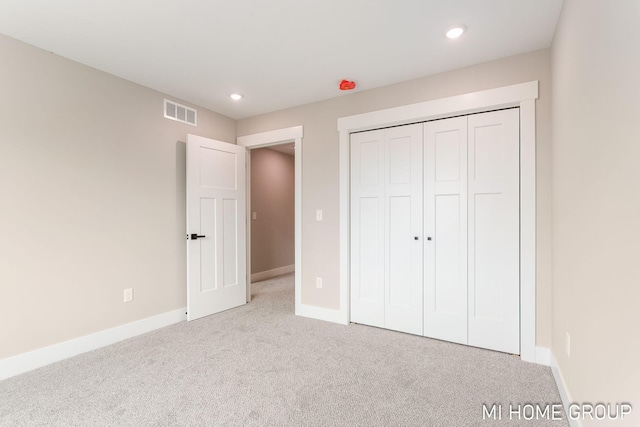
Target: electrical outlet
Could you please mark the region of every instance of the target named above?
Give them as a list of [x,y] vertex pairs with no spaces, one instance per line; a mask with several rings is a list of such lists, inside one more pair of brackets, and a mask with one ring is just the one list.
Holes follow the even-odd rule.
[[316,288],[321,289],[323,285],[323,279],[320,277],[316,277]]
[[568,358],[570,358],[571,350],[571,340],[570,335],[568,332],[566,333],[565,342],[566,354]]
[[131,288],[129,288],[124,290],[124,302],[131,302],[133,299],[133,289]]
[[252,215],[252,219],[255,220],[257,219],[257,212],[253,212]]
[[323,211],[321,210],[316,210],[316,221],[323,221]]

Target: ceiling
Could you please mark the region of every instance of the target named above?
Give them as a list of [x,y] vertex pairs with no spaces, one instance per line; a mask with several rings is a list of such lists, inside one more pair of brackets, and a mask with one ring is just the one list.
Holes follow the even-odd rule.
[[[357,87],[352,93],[550,46],[563,0],[192,0],[1,0],[0,5],[0,33],[87,65],[237,119],[344,95],[337,87],[342,79],[355,80]],[[450,40],[443,35],[454,24],[464,24],[468,30],[460,39]],[[228,96],[235,92],[245,95],[241,101],[235,103]]]

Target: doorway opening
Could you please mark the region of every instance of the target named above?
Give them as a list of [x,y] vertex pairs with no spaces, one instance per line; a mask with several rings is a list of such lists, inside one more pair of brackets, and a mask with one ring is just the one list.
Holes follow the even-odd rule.
[[[302,258],[301,222],[302,216],[302,174],[303,126],[293,127],[244,136],[237,138],[237,145],[245,147],[249,152],[247,158],[247,177],[246,181],[248,202],[247,209],[247,303],[251,301],[251,286],[252,278],[257,279],[270,275],[284,274],[291,266],[283,266],[282,270],[277,267],[260,272],[252,272],[252,226],[254,221],[258,221],[261,216],[260,211],[253,209],[250,202],[252,197],[251,178],[251,158],[254,150],[265,148],[273,148],[294,151],[294,249],[294,256],[293,269],[295,276],[295,311],[298,315],[301,302]],[[255,211],[257,220],[253,220],[253,211]]]
[[250,189],[247,193],[247,200],[250,214],[248,220],[251,224],[250,231],[250,256],[251,284],[296,271],[295,270],[295,153],[294,142],[248,150],[248,162],[250,178]]

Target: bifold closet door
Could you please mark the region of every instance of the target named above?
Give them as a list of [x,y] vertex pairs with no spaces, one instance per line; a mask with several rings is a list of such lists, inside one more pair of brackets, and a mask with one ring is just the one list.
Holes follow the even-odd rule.
[[425,235],[433,238],[425,243],[424,272],[424,336],[511,353],[519,352],[519,111],[512,109],[424,123],[424,201]]
[[425,241],[424,258],[424,335],[467,345],[467,134],[467,116],[424,123],[424,233],[432,239]]
[[359,133],[351,135],[350,159],[351,173],[351,191],[350,209],[351,213],[350,236],[351,255],[350,282],[350,320],[355,322],[384,328],[385,263],[385,198],[384,173],[385,165],[384,130]]
[[470,345],[516,354],[520,353],[519,336],[520,326],[519,295],[520,289],[519,270],[519,109],[511,109],[468,116],[468,341]]
[[422,162],[423,143],[422,124],[417,124],[385,129],[385,217],[386,221],[385,240],[385,328],[419,335],[423,335],[423,222],[422,209],[423,197]]
[[421,335],[423,331],[422,236],[422,125],[418,124],[383,130],[359,133],[351,136],[351,321]]
[[519,207],[519,109],[511,109],[354,134],[351,139],[351,321],[516,354],[520,352]]

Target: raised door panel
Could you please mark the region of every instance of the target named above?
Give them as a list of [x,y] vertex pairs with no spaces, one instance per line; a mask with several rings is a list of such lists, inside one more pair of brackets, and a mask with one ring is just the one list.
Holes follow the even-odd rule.
[[205,239],[199,239],[200,253],[200,292],[214,291],[218,288],[217,261],[217,242],[218,242],[216,226],[217,218],[217,200],[214,198],[200,198],[200,227],[199,229],[201,234],[210,237]]
[[520,353],[519,336],[519,176],[519,110],[512,109],[469,116],[468,126],[469,170],[468,190],[469,216],[469,250],[468,295],[469,315],[468,324],[470,345],[516,354]]
[[467,116],[424,123],[424,226],[426,238],[424,254],[424,335],[431,337],[464,344],[467,344]]
[[239,280],[238,271],[239,267],[238,262],[238,207],[238,199],[222,199],[222,216],[219,222],[222,230],[222,236],[221,243],[223,258],[222,278],[221,282],[223,287],[227,288],[239,285]]
[[[199,184],[200,188],[233,190],[237,189],[237,154],[223,149],[215,149],[202,146],[198,148],[200,152],[199,159],[200,165]],[[220,165],[215,168],[211,168],[210,165]]]
[[384,328],[384,280],[385,276],[384,253],[384,208],[385,204],[384,191],[384,131],[371,131],[351,135],[351,245],[350,312],[351,321]]

